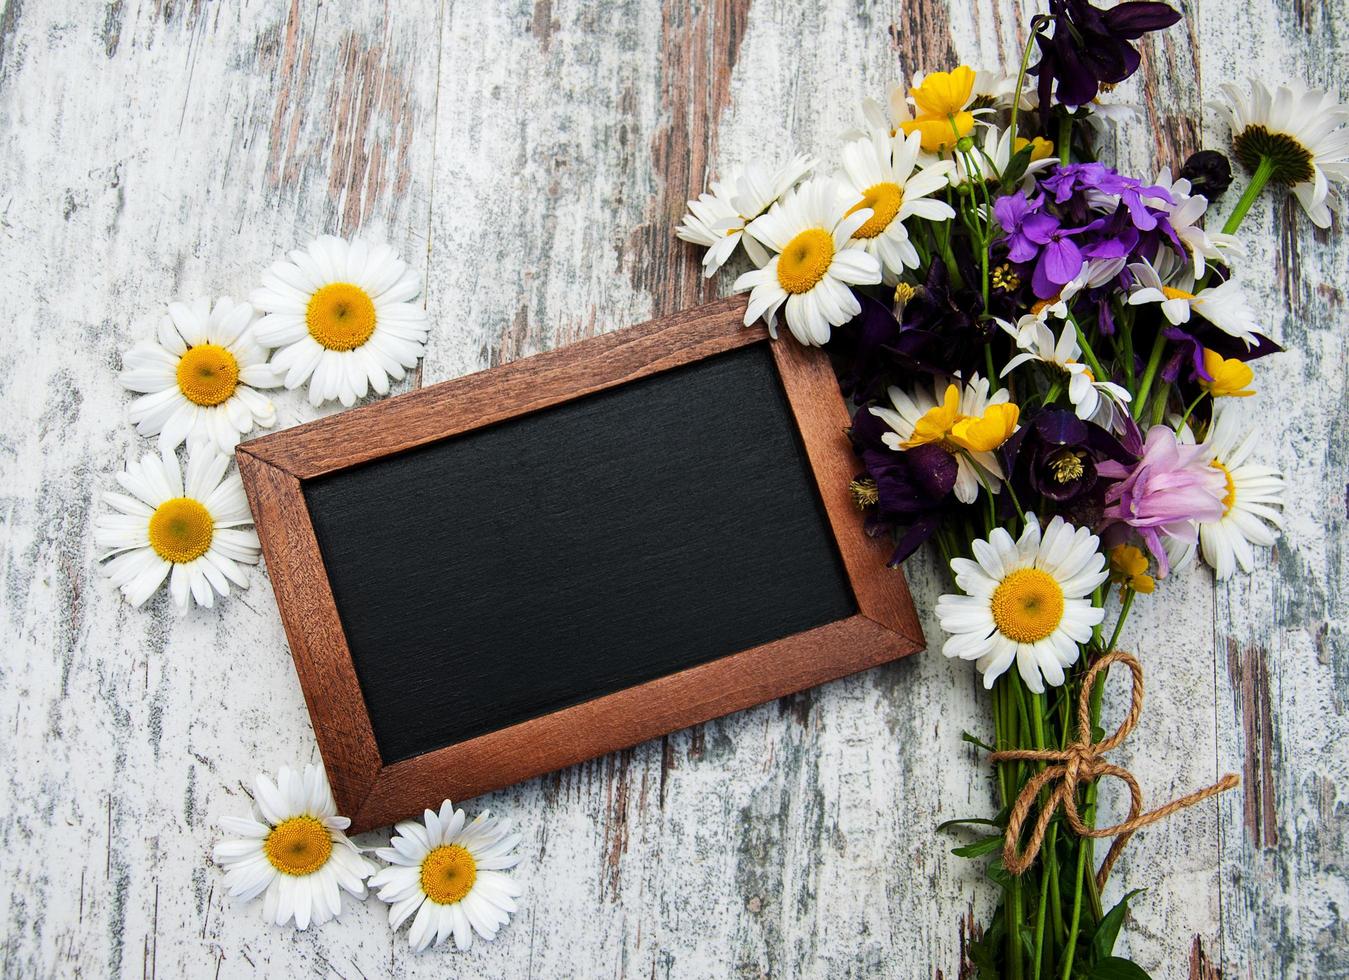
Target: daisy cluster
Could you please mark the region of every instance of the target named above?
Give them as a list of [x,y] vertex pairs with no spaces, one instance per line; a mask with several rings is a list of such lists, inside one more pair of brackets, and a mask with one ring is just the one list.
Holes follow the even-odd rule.
[[[226,297],[170,303],[156,332],[124,354],[120,383],[135,394],[128,416],[141,436],[156,438],[157,450],[131,462],[116,476],[122,490],[102,495],[113,511],[97,518],[94,535],[107,573],[129,602],[139,607],[167,581],[170,596],[181,613],[196,605],[211,607],[215,598],[248,583],[245,567],[257,563],[260,551],[240,477],[230,470],[230,457],[242,436],[277,423],[277,411],[265,390],[306,386],[312,407],[335,400],[348,407],[371,392],[383,396],[421,358],[428,330],[424,309],[411,302],[421,291],[421,277],[388,246],[324,236],[271,265],[247,302]],[[177,455],[185,445],[186,475]]]
[[452,938],[459,951],[471,949],[474,934],[489,942],[515,911],[523,889],[505,871],[517,865],[520,836],[512,832],[510,822],[484,812],[471,821],[447,799],[438,811],[426,810],[422,820],[397,823],[389,847],[372,851],[386,866],[379,870],[345,834],[351,820],[338,814],[326,777],[319,768],[307,765],[301,774],[283,766],[275,781],[262,774],[255,781],[252,812],[246,817],[223,817],[220,825],[233,838],[216,844],[214,857],[226,870],[226,886],[232,896],[246,902],[261,897],[263,919],[280,927],[292,923],[301,931],[340,916],[343,891],[363,902],[372,888],[388,906],[389,923],[394,931],[410,919],[409,944],[418,952]]
[[1134,595],[1200,558],[1222,579],[1254,567],[1257,548],[1273,544],[1281,522],[1283,480],[1257,460],[1257,421],[1240,403],[1255,394],[1253,361],[1279,350],[1242,285],[1240,221],[1266,187],[1288,187],[1318,226],[1328,224],[1331,183],[1349,180],[1349,107],[1299,85],[1223,87],[1232,153],[1252,178],[1220,231],[1207,219],[1233,179],[1228,156],[1208,149],[1144,177],[1122,173],[1096,157],[1098,134],[1132,116],[1098,97],[1138,67],[1137,38],[1175,22],[1178,12],[1161,2],[1128,2],[1103,11],[1081,0],[1053,0],[1050,16],[1037,17],[1020,73],[1010,76],[962,67],[922,75],[863,107],[863,127],[846,134],[832,175],[811,157],[798,156],[779,169],[750,163],[692,202],[677,236],[707,247],[703,267],[710,276],[742,250],[749,265],[732,288],[750,292],[744,322],[763,321],[775,339],[780,319],[799,343],[828,347],[857,410],[850,433],[862,470],[850,486],[874,533],[892,535],[896,565],[929,540],[941,546],[959,591],[938,604],[948,655],[974,661],[989,688],[1013,664],[1032,693],[1060,685],[1087,645],[1100,643],[1110,576],[1120,583],[1121,622]]

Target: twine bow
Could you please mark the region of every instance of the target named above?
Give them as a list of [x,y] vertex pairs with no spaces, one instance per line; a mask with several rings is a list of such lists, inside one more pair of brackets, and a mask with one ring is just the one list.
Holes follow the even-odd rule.
[[[1143,704],[1143,674],[1140,662],[1128,652],[1116,650],[1100,658],[1085,674],[1078,705],[1078,740],[1061,749],[1018,749],[995,752],[990,757],[992,762],[1023,761],[1054,763],[1028,779],[1009,813],[1003,852],[1005,868],[1016,876],[1026,871],[1038,856],[1047,826],[1060,806],[1073,833],[1086,838],[1115,838],[1096,876],[1098,887],[1103,887],[1119,854],[1135,832],[1178,811],[1238,785],[1239,778],[1231,772],[1212,785],[1185,795],[1144,814],[1141,789],[1130,771],[1105,761],[1103,754],[1119,746],[1137,725]],[[1114,734],[1100,742],[1091,742],[1090,709],[1091,694],[1097,674],[1116,663],[1124,663],[1132,673],[1131,707]],[[1111,827],[1095,828],[1083,823],[1077,805],[1079,783],[1108,776],[1117,778],[1128,786],[1131,800],[1127,819]],[[1020,847],[1024,824],[1041,791],[1051,783],[1055,784],[1042,804],[1028,841]]]

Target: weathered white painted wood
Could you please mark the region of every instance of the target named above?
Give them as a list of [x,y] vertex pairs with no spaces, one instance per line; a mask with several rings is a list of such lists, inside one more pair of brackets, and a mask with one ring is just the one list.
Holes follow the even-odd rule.
[[[828,159],[858,100],[919,68],[1013,62],[1032,5],[1010,0],[916,0],[868,6],[744,0],[662,6],[656,2],[368,5],[10,2],[1,16],[0,266],[9,343],[0,346],[0,622],[0,730],[11,733],[0,818],[4,975],[601,976],[959,976],[966,918],[983,919],[993,896],[932,830],[941,820],[988,811],[991,785],[960,730],[988,731],[983,694],[968,670],[931,653],[474,801],[514,817],[525,834],[526,908],[492,947],[411,956],[374,901],[307,935],[264,928],[256,910],[224,900],[208,857],[219,812],[243,812],[253,772],[317,757],[266,579],[217,610],[177,620],[162,601],[130,612],[94,571],[90,501],[128,451],[147,448],[124,423],[126,398],[115,382],[118,354],[149,329],[170,297],[244,291],[275,252],[322,230],[387,237],[426,269],[434,330],[422,376],[439,381],[716,295],[671,231],[685,199],[714,170],[750,156],[805,148]],[[1346,362],[1340,239],[1315,235],[1298,212],[1261,205],[1251,215],[1250,282],[1269,311],[1293,304],[1274,329],[1294,350],[1265,364],[1258,406],[1279,417],[1277,460],[1290,476],[1290,536],[1264,569],[1222,590],[1196,574],[1144,603],[1128,636],[1150,671],[1146,721],[1120,756],[1158,801],[1235,768],[1247,785],[1137,838],[1118,878],[1154,888],[1138,902],[1129,951],[1158,976],[1184,975],[1197,937],[1214,965],[1251,977],[1345,972],[1346,824],[1338,789],[1346,774],[1343,507]],[[1115,147],[1122,165],[1144,171],[1225,135],[1204,104],[1222,80],[1249,72],[1343,84],[1345,3],[1201,2],[1186,5],[1194,60],[1178,27],[1116,99],[1144,102],[1177,139],[1155,141],[1140,128]],[[909,569],[920,607],[929,608],[942,582],[927,558]],[[310,415],[301,398],[280,395],[283,425]]]

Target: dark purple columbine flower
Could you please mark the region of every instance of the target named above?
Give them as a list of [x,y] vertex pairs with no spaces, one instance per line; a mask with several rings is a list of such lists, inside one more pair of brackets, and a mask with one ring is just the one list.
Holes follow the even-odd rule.
[[883,444],[882,435],[890,429],[865,407],[856,412],[849,434],[856,454],[862,462],[864,473],[851,485],[855,498],[868,509],[867,532],[873,536],[888,534],[894,537],[897,546],[888,564],[898,566],[935,532],[940,524],[943,509],[955,499],[952,494],[958,466],[955,457],[937,445],[922,445],[906,451],[893,450]]
[[1096,97],[1102,84],[1116,84],[1130,77],[1139,67],[1140,55],[1132,43],[1147,33],[1169,27],[1180,19],[1180,13],[1165,3],[1142,0],[1128,0],[1109,9],[1101,9],[1084,0],[1050,0],[1049,5],[1054,27],[1052,36],[1042,32],[1036,35],[1042,59],[1030,71],[1039,77],[1039,101],[1047,124],[1052,97],[1064,106],[1075,107],[1088,103]]
[[970,374],[982,368],[984,360],[983,348],[991,335],[979,319],[984,307],[977,291],[953,287],[941,257],[934,257],[926,280],[904,307],[902,323],[886,305],[859,293],[860,314],[835,331],[828,346],[837,363],[841,390],[858,405],[880,396],[886,380],[918,373],[937,375]]
[[1190,156],[1185,162],[1180,172],[1179,176],[1190,181],[1192,194],[1205,196],[1211,204],[1224,194],[1230,185],[1233,177],[1230,160],[1221,153],[1213,150],[1200,150]]
[[1078,418],[1073,411],[1059,409],[1043,409],[1031,415],[1002,449],[1003,463],[1019,491],[1024,488],[1059,504],[1069,502],[1096,488],[1098,481],[1097,461],[1106,458],[1127,466],[1137,460],[1137,453],[1132,453],[1112,434],[1100,426]]

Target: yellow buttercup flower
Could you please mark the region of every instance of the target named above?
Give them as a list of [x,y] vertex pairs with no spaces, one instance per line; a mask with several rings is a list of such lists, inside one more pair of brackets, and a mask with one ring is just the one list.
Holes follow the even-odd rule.
[[974,125],[974,116],[969,112],[965,111],[949,116],[922,116],[910,121],[901,122],[901,127],[906,135],[916,131],[920,133],[921,145],[924,151],[935,152],[954,145],[958,140],[970,134]]
[[929,410],[915,423],[911,437],[901,444],[900,448],[909,449],[920,445],[937,443],[948,449],[962,449],[972,452],[990,452],[1003,444],[1015,430],[1019,416],[1019,409],[1015,404],[1004,403],[987,406],[982,416],[971,416],[960,413],[960,391],[954,383],[945,389],[942,404]]
[[975,75],[974,70],[963,65],[950,72],[935,72],[927,75],[921,85],[909,89],[917,110],[914,120],[902,121],[900,125],[905,134],[920,132],[922,149],[929,152],[936,152],[955,143],[972,132],[974,125],[974,117],[967,107],[971,104]]
[[946,439],[955,423],[960,418],[959,405],[959,391],[956,385],[950,384],[945,391],[942,404],[927,411],[915,423],[911,437],[901,444],[900,448],[907,449],[923,444],[940,443]]
[[1036,162],[1052,157],[1055,152],[1054,143],[1038,135],[1029,141],[1023,137],[1017,137],[1013,144],[1013,153],[1020,153],[1027,145],[1031,146],[1030,162]]
[[1155,579],[1147,573],[1149,564],[1147,557],[1136,547],[1122,544],[1110,549],[1109,555],[1112,579],[1119,582],[1126,588],[1145,594],[1151,594],[1155,588]]
[[1225,359],[1219,354],[1206,348],[1203,353],[1204,370],[1211,376],[1212,381],[1200,380],[1200,386],[1213,397],[1247,397],[1255,394],[1255,390],[1247,387],[1253,379],[1253,371],[1246,363],[1236,359]]
[[962,65],[950,72],[934,72],[927,75],[920,86],[909,89],[918,111],[916,115],[945,117],[954,115],[964,110],[971,101],[976,74],[970,67]]
[[1019,407],[1011,402],[989,406],[981,418],[963,417],[952,428],[950,439],[957,445],[972,452],[990,452],[998,448],[1015,432],[1019,416]]

